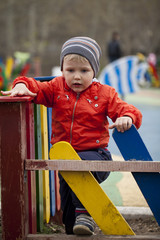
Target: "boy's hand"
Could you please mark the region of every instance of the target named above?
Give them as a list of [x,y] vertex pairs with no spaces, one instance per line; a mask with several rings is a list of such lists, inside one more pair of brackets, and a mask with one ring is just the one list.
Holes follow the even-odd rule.
[[116,122],[109,126],[109,129],[117,128],[118,132],[123,132],[129,129],[132,125],[132,118],[131,118],[127,116],[123,116],[125,117],[120,117],[116,119]]
[[14,88],[12,90],[8,91],[2,91],[0,92],[4,95],[8,95],[13,97],[18,96],[27,96],[25,95],[29,96],[34,97],[38,94],[32,92],[27,88],[25,84],[21,83],[17,83],[19,84],[16,84]]

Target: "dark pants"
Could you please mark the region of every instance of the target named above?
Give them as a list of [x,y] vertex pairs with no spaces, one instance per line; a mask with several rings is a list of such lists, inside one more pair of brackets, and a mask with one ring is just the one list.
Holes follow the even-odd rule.
[[[63,213],[63,223],[65,224],[66,232],[67,233],[72,233],[72,229],[75,221],[75,208],[84,208],[80,201],[79,200],[59,173],[60,183],[60,188],[61,202],[61,206]],[[94,160],[105,161],[112,160],[112,158],[110,152],[101,148],[99,148],[94,150],[88,151],[78,152],[78,154],[82,160]],[[100,183],[107,179],[108,175],[109,177],[109,172],[92,172],[92,173],[98,182]]]

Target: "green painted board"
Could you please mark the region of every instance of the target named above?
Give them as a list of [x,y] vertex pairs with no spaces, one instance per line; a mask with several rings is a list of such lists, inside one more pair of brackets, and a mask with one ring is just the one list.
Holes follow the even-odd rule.
[[[37,230],[38,232],[42,232],[43,230],[43,178],[42,171],[36,171],[36,192],[37,200],[36,198],[37,214]],[[35,159],[42,159],[42,151],[41,144],[42,146],[41,133],[41,120],[40,109],[40,105],[36,105],[35,103],[34,107],[34,111],[35,127]]]

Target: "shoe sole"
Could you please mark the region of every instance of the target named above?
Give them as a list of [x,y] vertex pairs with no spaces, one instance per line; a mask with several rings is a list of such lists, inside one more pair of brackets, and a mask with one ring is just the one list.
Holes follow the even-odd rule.
[[79,235],[93,235],[93,232],[87,227],[83,225],[76,225],[75,227],[74,225],[73,232],[74,234]]

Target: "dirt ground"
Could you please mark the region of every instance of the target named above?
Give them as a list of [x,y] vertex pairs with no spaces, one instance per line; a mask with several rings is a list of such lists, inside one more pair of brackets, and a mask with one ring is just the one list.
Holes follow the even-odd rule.
[[[156,235],[160,236],[160,226],[159,226],[154,218],[154,217],[146,217],[143,219],[144,218],[134,219],[128,219],[127,221],[130,226],[137,236],[138,235]],[[60,233],[61,234],[65,234],[65,230],[63,225],[61,224],[55,224],[52,220],[49,224],[45,224],[43,233],[48,234],[56,234]],[[99,228],[98,229],[98,225],[95,230],[95,234],[98,235],[103,235],[103,234]],[[0,234],[1,232],[1,226],[0,227]],[[1,225],[1,221],[0,220],[0,225]]]
[[138,235],[160,235],[160,227],[157,223],[155,219],[153,217],[149,217],[144,219],[141,218],[137,219],[133,219],[127,220],[128,223],[131,227],[137,236]]
[[[143,220],[142,218],[136,219],[128,219],[127,221],[130,226],[137,236],[138,235],[159,235],[160,237],[160,225],[159,227],[157,223],[154,218],[155,217],[150,217],[146,218],[146,216]],[[50,224],[46,224],[45,227],[45,232],[51,234],[56,233],[60,233],[65,234],[65,231],[63,225],[58,225],[52,222]],[[101,231],[98,227],[96,227],[95,234],[98,235],[103,235]]]

